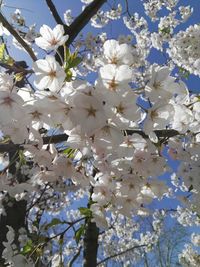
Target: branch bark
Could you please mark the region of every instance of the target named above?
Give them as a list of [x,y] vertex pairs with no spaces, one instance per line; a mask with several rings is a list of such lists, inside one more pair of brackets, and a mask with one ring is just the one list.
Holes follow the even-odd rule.
[[67,266],[68,267],[72,267],[73,265],[73,264],[79,256],[81,252],[82,248],[82,246],[80,246],[77,252],[74,256],[70,261]]
[[50,11],[55,20],[58,24],[64,25],[64,24],[61,18],[58,13],[56,8],[52,1],[53,0],[46,0],[46,3],[49,8]]
[[[67,141],[68,137],[68,135],[66,134],[59,134],[59,135],[43,137],[43,143],[46,144],[54,144],[62,142]],[[170,130],[156,130],[155,132],[158,138],[168,138],[180,135],[178,131],[172,129]],[[7,143],[5,144],[0,144],[0,153],[8,152],[14,149],[14,148],[23,149],[23,144],[19,145],[20,144]],[[141,130],[127,130],[126,133],[130,135],[136,133],[142,136],[143,138],[148,139],[149,137]]]
[[148,245],[136,245],[138,246],[134,246],[130,248],[120,252],[107,257],[101,261],[97,263],[97,266],[111,259],[124,254],[138,248],[140,248]]
[[69,38],[66,43],[67,46],[69,46],[74,40],[81,31],[88,23],[90,20],[97,12],[107,0],[95,0],[90,4],[89,4],[79,16],[75,19],[66,32],[69,36]]
[[[87,25],[90,20],[97,12],[107,0],[94,0],[92,3],[87,6],[84,10],[73,22],[70,26],[63,25],[65,30],[65,34],[69,35],[69,37],[65,45],[69,47],[77,36],[86,25]],[[64,50],[63,46],[60,46],[58,49],[58,54],[56,54],[56,59],[61,65],[62,63],[60,57],[61,56],[64,61]]]
[[[6,236],[8,229],[7,230],[7,225],[11,226],[14,230],[16,234],[20,228],[26,226],[26,220],[27,202],[24,200],[19,201],[13,200],[12,206],[8,205],[8,203],[4,202],[3,203],[3,204],[6,214],[5,216],[3,215],[0,216],[0,230],[1,228],[0,235],[0,265],[4,266],[4,260],[1,256],[4,249],[3,242],[7,241],[6,240]],[[19,157],[19,150],[24,148],[23,147],[22,145],[16,145],[11,142],[7,144],[0,144],[0,152],[8,152],[10,165],[9,163],[9,173],[11,173],[17,179],[20,184],[21,181],[21,177],[20,170],[16,171],[16,163]],[[43,140],[44,144],[55,143],[60,143],[58,142],[66,141],[68,137],[66,134],[61,134],[59,135],[43,137]],[[16,242],[17,244],[17,239]]]
[[0,21],[3,25],[10,33],[22,46],[30,56],[34,62],[35,60],[36,62],[37,58],[34,53],[30,46],[27,44],[17,32],[2,14],[0,11]]
[[[62,142],[67,141],[68,137],[68,135],[66,134],[58,134],[60,135],[50,136],[43,137],[43,144],[54,144]],[[7,143],[5,144],[0,144],[0,153],[9,152],[14,150],[15,149],[20,150],[18,149],[23,149],[23,144],[19,145],[21,144]]]
[[[14,230],[16,234],[15,239],[15,244],[18,244],[17,235],[19,229],[26,226],[26,209],[27,201],[25,200],[16,201],[15,199],[11,200],[10,198],[10,203],[4,201],[2,202],[5,212],[6,215],[1,215],[0,218],[0,264],[4,266],[4,260],[1,256],[4,249],[5,248],[3,244],[6,240],[6,235],[8,231],[7,225],[11,226]],[[17,171],[16,166],[16,162],[18,161],[19,157],[19,151],[16,147],[12,147],[8,154],[9,154],[9,160],[10,164],[8,169],[9,173],[13,175],[20,184],[21,176],[20,171]]]
[[84,238],[84,247],[83,256],[84,260],[83,265],[85,267],[93,267],[97,266],[97,259],[98,243],[99,229],[94,222],[88,221],[86,227]]

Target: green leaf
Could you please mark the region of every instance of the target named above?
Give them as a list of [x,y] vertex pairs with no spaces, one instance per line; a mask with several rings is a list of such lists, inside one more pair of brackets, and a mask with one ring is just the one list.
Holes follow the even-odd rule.
[[97,201],[93,201],[91,198],[89,201],[89,204],[90,206],[97,203]]
[[65,53],[65,60],[66,62],[70,60],[71,52],[70,54],[70,49],[66,47],[65,50],[66,48]]
[[5,63],[9,65],[9,66],[13,66],[14,62],[14,59],[12,57],[8,56],[6,56]]
[[63,152],[63,154],[67,154],[67,155],[72,153],[73,149],[69,147],[70,148],[66,148]]
[[17,82],[21,81],[24,77],[24,75],[21,71],[20,73],[16,73],[15,75],[15,79]]
[[64,235],[60,235],[59,241],[58,242],[60,246],[62,246],[64,242]]
[[24,246],[22,250],[22,254],[25,255],[32,251],[33,247],[33,245],[32,240],[28,240],[28,241],[25,246]]
[[72,68],[76,67],[81,63],[82,59],[82,58],[77,56],[77,52],[73,53],[70,53],[70,51],[67,47],[65,54],[65,72],[67,73],[71,67]]
[[92,217],[92,212],[89,208],[81,207],[80,206],[79,210],[81,214],[82,215],[88,217]]
[[166,27],[161,29],[160,27],[159,32],[166,34],[170,34],[171,30],[170,27]]
[[188,188],[188,192],[190,192],[194,189],[192,184],[191,186],[190,184],[189,190]]
[[0,61],[3,61],[4,59],[5,48],[5,44],[4,43],[0,45]]
[[179,72],[183,78],[188,79],[190,75],[190,72],[183,68],[184,67],[179,67]]
[[67,155],[69,159],[70,158],[74,158],[74,153],[76,150],[69,147],[70,148],[65,149],[63,152],[63,154]]
[[82,235],[84,234],[85,230],[85,225],[82,224],[79,229],[75,232],[75,239],[77,244],[78,244],[80,240]]
[[45,225],[44,226],[45,230],[46,230],[53,226],[60,224],[65,224],[65,222],[63,222],[59,219],[57,218],[53,218],[55,219],[51,219],[53,220],[49,223]]
[[72,79],[72,71],[71,70],[67,70],[66,72],[66,76],[65,81],[70,82]]
[[82,59],[83,58],[77,57],[73,59],[72,60],[69,64],[69,68],[73,68],[76,67],[81,63]]

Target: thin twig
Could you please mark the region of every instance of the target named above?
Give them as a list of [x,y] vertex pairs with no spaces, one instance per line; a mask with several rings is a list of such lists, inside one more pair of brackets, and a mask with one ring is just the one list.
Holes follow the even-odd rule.
[[82,248],[82,246],[80,246],[77,252],[74,256],[70,261],[71,262],[69,262],[67,267],[72,267],[72,265],[76,260],[79,256],[81,252]]
[[31,204],[26,211],[27,215],[29,211],[38,203],[39,203],[39,202],[44,194],[47,188],[48,184],[46,184],[39,197],[32,203]]
[[126,7],[126,11],[129,16],[130,18],[131,16],[131,14],[129,10],[128,0],[125,0]]
[[22,46],[30,56],[34,62],[35,61],[37,60],[37,58],[34,53],[30,46],[26,43],[13,27],[11,25],[7,20],[2,14],[0,11],[0,21],[3,25],[10,33]]
[[97,263],[97,266],[111,259],[124,254],[133,250],[139,248],[147,246],[145,243],[144,245],[140,245],[134,246],[121,252],[117,253],[107,257],[101,261]]
[[64,236],[64,235],[69,229],[73,227],[73,225],[83,220],[85,220],[85,217],[81,218],[76,220],[77,221],[70,222],[66,222],[66,224],[70,225],[63,231],[62,232],[48,238],[47,237],[47,242],[48,242],[53,239],[59,236]]

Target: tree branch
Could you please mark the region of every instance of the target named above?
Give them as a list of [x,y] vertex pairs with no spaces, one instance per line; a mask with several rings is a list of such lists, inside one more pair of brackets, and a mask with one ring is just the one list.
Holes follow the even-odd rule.
[[7,70],[9,71],[7,72],[21,73],[26,75],[27,74],[32,74],[33,72],[33,70],[27,70],[19,65],[15,64],[17,63],[16,61],[13,65],[9,65],[5,63],[1,62],[0,61],[0,66],[6,69]]
[[[67,141],[68,137],[68,135],[66,134],[58,134],[60,135],[50,136],[43,137],[43,144],[54,144],[62,142]],[[23,144],[19,145],[21,144],[5,143],[7,144],[0,144],[0,153],[8,152],[18,149],[16,150],[23,149]]]
[[77,252],[74,256],[70,261],[67,266],[68,267],[72,267],[73,264],[79,256],[81,252],[82,248],[82,246],[80,246]]
[[[43,137],[43,144],[54,144],[62,142],[67,141],[68,137],[68,135],[66,134],[57,134],[59,135],[49,136]],[[155,130],[155,134],[156,134],[158,138],[168,138],[180,135],[178,131],[172,129],[170,130]],[[16,149],[23,149],[23,144],[19,145],[20,144],[7,143],[5,144],[0,144],[0,153],[2,153],[12,151]],[[143,131],[139,130],[127,130],[126,133],[130,135],[136,133],[142,136],[143,138],[148,139],[149,137]]]
[[126,10],[126,11],[129,16],[130,18],[131,16],[131,14],[129,10],[128,0],[125,0]]
[[84,247],[83,256],[84,260],[83,265],[85,267],[92,267],[97,266],[97,258],[98,244],[99,228],[97,227],[95,222],[88,221],[86,225],[86,227],[84,237]]
[[[171,129],[167,130],[156,130],[154,131],[158,138],[168,138],[176,136],[176,135],[180,135],[180,133],[178,131]],[[136,133],[142,136],[143,138],[147,139],[150,137],[142,131],[140,130],[126,130],[126,133],[129,135]]]
[[120,252],[107,257],[101,261],[97,263],[97,266],[111,259],[124,254],[138,248],[140,248],[148,245],[143,244],[145,245],[140,245],[134,246],[130,248]]
[[56,8],[52,1],[53,0],[46,0],[46,4],[47,4],[50,11],[55,20],[58,24],[64,25],[64,24],[61,18],[58,13]]
[[[65,25],[64,26],[65,34],[69,35],[69,37],[65,44],[65,45],[69,47],[77,36],[81,31],[88,23],[90,20],[97,12],[101,7],[107,0],[93,0],[93,2],[87,6],[81,14],[77,17],[76,18],[69,27]],[[65,47],[61,46],[58,48],[58,52],[56,55],[56,59],[61,65],[62,63],[60,57],[61,56],[63,60],[64,58],[64,48]]]
[[73,22],[68,28],[67,32],[65,33],[69,35],[69,38],[66,43],[67,47],[68,46],[73,42],[76,37],[81,31],[88,23],[90,20],[97,12],[101,7],[107,0],[94,0],[93,2],[86,7],[83,11]]
[[37,60],[37,58],[34,53],[30,46],[26,43],[23,39],[12,26],[2,14],[0,11],[0,21],[3,25],[10,33],[22,46],[30,56],[34,62],[35,61]]
[[68,137],[68,135],[66,134],[58,134],[60,135],[50,136],[43,137],[43,143],[46,144],[54,144],[62,142],[67,141]]

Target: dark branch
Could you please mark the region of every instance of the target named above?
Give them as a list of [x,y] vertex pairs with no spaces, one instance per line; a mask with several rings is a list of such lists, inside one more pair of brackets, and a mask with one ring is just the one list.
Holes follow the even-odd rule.
[[[69,47],[77,36],[81,31],[88,23],[90,20],[97,12],[101,7],[107,0],[94,0],[92,3],[87,6],[84,10],[73,22],[69,27],[65,25],[64,24],[65,34],[69,35],[69,37],[65,45]],[[60,46],[58,49],[59,56],[57,53],[56,56],[56,60],[61,64],[62,64],[59,54],[62,58],[64,61],[64,50],[63,46]]]
[[67,267],[72,267],[73,265],[73,264],[79,256],[81,252],[82,248],[82,246],[80,246],[77,252],[74,256],[70,261],[71,262],[69,262]]
[[97,266],[105,262],[118,256],[122,255],[135,249],[147,246],[148,245],[136,245],[138,246],[134,246],[130,248],[120,252],[107,257],[101,261],[97,263]]
[[[177,131],[172,129],[169,130],[156,130],[154,131],[158,138],[168,138],[173,137],[181,134]],[[136,133],[140,135],[144,138],[147,139],[149,138],[148,135],[146,135],[143,131],[139,130],[126,130],[126,133],[129,135]]]
[[[68,135],[64,134],[59,134],[59,135],[43,137],[43,144],[54,144],[62,142],[67,141],[68,137]],[[20,144],[7,143],[5,144],[0,144],[0,153],[8,152],[16,150],[23,149],[23,144],[19,145]]]
[[88,23],[90,20],[97,12],[101,7],[107,0],[95,0],[90,4],[89,4],[79,16],[75,19],[66,32],[69,36],[69,38],[66,43],[67,46],[69,46],[74,40],[81,31]]
[[46,4],[47,4],[51,13],[55,20],[58,24],[64,25],[64,24],[60,16],[59,15],[55,6],[51,0],[46,0]]
[[84,258],[83,262],[83,266],[86,267],[92,267],[97,266],[97,258],[98,244],[99,228],[97,227],[95,222],[91,222],[89,221],[86,225],[86,227],[84,235],[84,245],[83,258]]
[[[67,141],[68,137],[68,135],[66,134],[58,134],[60,135],[49,136],[43,137],[43,144],[54,144],[62,142]],[[180,135],[178,131],[172,129],[170,130],[155,130],[155,134],[156,134],[158,138],[168,138]],[[7,143],[5,144],[0,144],[0,153],[2,153],[12,151],[16,149],[23,149],[23,144],[19,145],[20,144]],[[149,137],[143,131],[139,130],[127,130],[126,133],[130,135],[136,133],[142,136],[143,138],[148,139]]]
[[68,137],[68,135],[66,134],[58,134],[60,135],[51,136],[43,137],[43,143],[46,144],[54,144],[62,142],[67,141]]
[[126,10],[126,11],[129,16],[130,18],[131,16],[131,12],[130,14],[129,7],[128,0],[125,0]]
[[16,61],[12,66],[5,63],[0,62],[0,66],[6,69],[11,72],[18,73],[29,74],[33,73],[33,70],[27,70],[20,66],[16,64]]
[[2,14],[0,11],[0,21],[3,25],[10,33],[22,46],[30,56],[34,62],[35,61],[37,60],[37,58],[34,53],[30,46],[29,46],[17,32],[10,24],[7,20]]

